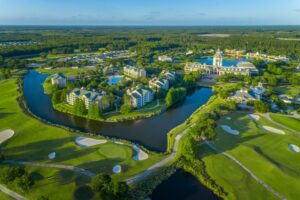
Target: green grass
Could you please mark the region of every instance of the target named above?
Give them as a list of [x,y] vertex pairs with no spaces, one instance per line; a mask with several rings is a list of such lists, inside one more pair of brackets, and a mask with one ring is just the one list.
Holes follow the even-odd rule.
[[[157,103],[158,102],[154,101],[146,105],[127,114],[121,114],[120,112],[116,112],[110,113],[112,112],[105,113],[103,114],[103,118],[94,119],[94,120],[110,122],[115,122],[129,120],[144,118],[146,118],[159,114],[165,110],[165,104],[164,100],[160,100],[160,105],[157,107],[153,108]],[[67,113],[74,115],[74,110],[72,105],[65,103],[62,103],[54,105],[54,108],[59,111]],[[47,84],[44,84],[44,88],[46,92],[49,91]],[[88,118],[88,116],[86,115],[79,115],[82,117]]]
[[[9,79],[11,80],[0,81],[0,130],[11,129],[15,130],[15,135],[10,139],[1,145],[1,150],[7,159],[46,163],[52,163],[76,166],[90,170],[96,173],[101,172],[112,174],[112,167],[117,164],[121,165],[124,172],[117,175],[113,175],[116,179],[121,180],[128,178],[141,172],[146,169],[151,165],[164,157],[158,154],[153,153],[149,153],[149,159],[142,161],[136,161],[132,160],[133,152],[130,146],[122,145],[118,145],[111,142],[104,144],[91,147],[81,147],[76,145],[74,141],[76,137],[85,135],[76,134],[59,128],[43,124],[36,120],[24,114],[16,101],[18,95],[17,88],[16,79]],[[53,180],[53,185],[58,188],[57,190],[64,193],[75,192],[70,189],[64,188],[61,183]],[[56,152],[57,156],[54,160],[49,160],[47,156],[51,152]],[[48,185],[45,183],[45,190],[47,190]],[[76,184],[74,181],[69,184]],[[101,138],[100,136],[94,138]]]
[[217,184],[221,185],[228,194],[227,199],[241,199],[245,200],[250,199],[248,200],[257,199],[277,199],[260,185],[249,175],[238,165],[222,155],[214,153],[205,143],[200,146],[201,158],[205,163],[207,172],[211,177],[211,178],[215,180]]
[[300,94],[300,86],[279,86],[274,89],[274,90],[279,93],[282,94],[286,94],[294,97]]
[[79,73],[85,73],[89,71],[91,71],[91,70],[83,68],[74,69],[70,68],[62,68],[48,69],[40,68],[35,70],[39,72],[40,73],[49,74],[62,73],[66,75],[77,75]]
[[0,192],[0,199],[3,200],[13,200],[13,198],[12,198],[6,194],[1,191]]
[[270,118],[276,122],[284,125],[285,126],[297,131],[300,132],[300,120],[292,117],[285,116],[273,114],[270,114]]
[[[241,132],[242,133],[238,136],[231,135],[225,132],[219,127],[216,130],[218,134],[217,139],[212,143],[217,147],[233,156],[237,159],[253,172],[255,175],[272,188],[277,191],[288,199],[299,199],[300,195],[299,187],[300,181],[300,163],[299,154],[292,152],[288,147],[289,144],[295,144],[300,146],[300,135],[292,133],[277,126],[262,118],[258,121],[251,120],[246,114],[240,113],[234,113],[229,115],[232,119],[228,120],[223,117],[218,122],[219,125],[223,124],[231,126],[232,128]],[[271,126],[285,131],[286,135],[280,135],[268,132],[260,127],[264,125]],[[230,174],[226,175],[219,168],[219,171],[213,171],[214,165],[208,165],[207,170],[213,172],[209,174],[213,177],[217,177],[218,174],[223,174],[227,181],[231,179]],[[232,182],[232,187],[239,187],[242,182]],[[220,165],[229,167],[228,164],[220,162]],[[221,181],[219,185],[223,186]],[[215,160],[213,157],[209,159]]]

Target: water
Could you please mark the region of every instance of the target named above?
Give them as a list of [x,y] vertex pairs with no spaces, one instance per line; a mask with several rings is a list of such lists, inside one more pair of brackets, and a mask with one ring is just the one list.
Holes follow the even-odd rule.
[[[249,59],[245,58],[238,58],[240,59],[228,60],[224,60],[223,58],[223,66],[228,67],[232,66],[236,66],[239,62],[249,61]],[[207,58],[196,59],[196,60],[201,63],[207,63],[205,64],[212,65],[213,63],[213,58],[211,57]]]
[[90,132],[107,136],[120,138],[132,141],[142,145],[151,150],[158,151],[165,151],[167,147],[167,133],[172,129],[186,120],[195,110],[208,101],[212,94],[211,88],[199,88],[189,94],[184,102],[177,106],[159,115],[146,119],[133,121],[113,123],[101,122],[74,116],[64,113],[56,111],[53,109],[50,97],[44,93],[42,84],[49,75],[39,73],[33,70],[31,70],[24,78],[24,96],[27,102],[27,104],[32,113],[50,122],[62,125],[82,131],[86,132]]
[[211,191],[200,183],[195,177],[188,173],[183,171],[184,170],[179,170],[155,188],[150,196],[151,200],[169,200],[167,199],[174,200],[202,200],[200,199],[207,200],[222,200]]
[[122,76],[118,75],[112,75],[114,76],[109,76],[108,79],[108,84],[111,85],[115,85],[119,83],[123,78]]

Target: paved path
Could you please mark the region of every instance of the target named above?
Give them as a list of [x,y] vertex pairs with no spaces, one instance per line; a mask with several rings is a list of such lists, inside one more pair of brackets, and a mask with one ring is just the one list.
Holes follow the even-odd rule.
[[40,163],[30,162],[23,161],[11,160],[6,160],[2,162],[8,164],[15,164],[29,166],[35,166],[44,167],[55,168],[68,170],[76,172],[90,177],[94,177],[96,174],[88,170],[87,170],[77,167],[65,165],[53,164]]
[[238,160],[236,158],[225,152],[220,151],[217,147],[214,146],[209,142],[205,140],[205,142],[210,148],[219,153],[220,153],[226,157],[233,161],[241,167],[257,182],[261,185],[267,190],[280,199],[285,200],[286,198],[273,189],[262,181],[251,171],[244,165]]
[[4,193],[8,195],[14,199],[17,200],[26,200],[26,198],[15,192],[9,189],[5,186],[1,184],[0,185],[0,190]]
[[[259,114],[262,116],[268,121],[280,127],[290,131],[291,132],[300,134],[300,132],[297,131],[288,127],[287,127],[284,125],[275,121],[270,117],[270,113],[267,113],[263,114]],[[285,115],[285,117],[289,117],[287,116]]]
[[166,158],[165,159],[158,162],[147,169],[143,172],[133,177],[126,180],[127,183],[129,184],[140,180],[144,178],[150,174],[150,173],[156,169],[161,167],[170,162],[174,159],[177,153],[180,139],[182,138],[193,125],[191,125],[188,127],[183,131],[175,137],[175,139],[172,151],[170,155]]

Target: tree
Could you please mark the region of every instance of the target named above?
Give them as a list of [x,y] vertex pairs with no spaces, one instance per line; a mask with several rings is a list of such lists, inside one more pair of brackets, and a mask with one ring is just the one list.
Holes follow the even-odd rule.
[[34,184],[34,180],[31,176],[26,173],[21,176],[22,177],[17,177],[14,182],[15,182],[16,186],[20,188],[22,191],[27,192]]
[[124,182],[116,182],[118,183],[114,183],[114,186],[113,191],[115,199],[125,199],[128,195],[129,189],[128,185]]
[[123,104],[120,109],[120,112],[123,114],[127,114],[131,112],[131,105],[125,104]]
[[186,89],[182,87],[180,88],[171,88],[168,92],[165,98],[166,103],[167,107],[171,107],[171,106],[185,98],[186,94]]
[[6,184],[13,181],[18,177],[20,177],[25,174],[25,170],[24,167],[18,166],[13,166],[9,168],[7,168],[3,170],[2,171],[0,175],[0,180],[4,183]]
[[88,111],[88,117],[94,119],[100,118],[102,113],[100,107],[99,109],[99,105],[95,103],[92,103],[89,108]]
[[53,92],[51,99],[53,105],[57,104],[61,102],[61,93],[63,93],[59,90],[57,90]]
[[46,52],[42,52],[41,51],[40,56],[42,59],[46,59],[48,55]]
[[261,101],[254,101],[254,107],[257,112],[265,113],[270,111],[270,106],[268,104]]
[[101,192],[99,193],[103,195],[111,193],[112,190],[111,185],[111,181],[112,181],[110,176],[106,174],[100,174],[96,175],[92,180],[91,185],[92,189],[96,192]]
[[78,115],[85,115],[87,112],[86,107],[84,101],[80,99],[76,99],[73,107],[74,111],[75,114]]

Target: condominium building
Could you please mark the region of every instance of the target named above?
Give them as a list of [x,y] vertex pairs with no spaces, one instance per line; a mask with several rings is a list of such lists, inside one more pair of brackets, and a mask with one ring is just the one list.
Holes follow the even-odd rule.
[[132,107],[135,108],[139,108],[143,106],[147,103],[151,102],[153,99],[154,98],[153,91],[151,88],[142,88],[136,89],[138,88],[128,89],[127,93],[130,97],[130,102]]
[[56,85],[60,88],[62,88],[66,87],[67,79],[62,73],[57,73],[53,75],[52,74],[51,81],[52,85]]
[[168,90],[169,88],[169,82],[168,80],[163,78],[159,78],[155,77],[156,78],[152,78],[149,82],[149,87],[153,89],[161,89]]
[[108,104],[103,104],[103,99],[106,95],[106,93],[104,92],[100,93],[95,91],[89,91],[82,88],[81,89],[77,88],[76,88],[72,90],[67,94],[67,102],[72,105],[74,105],[77,99],[79,99],[83,100],[87,109],[89,108],[92,103],[95,103],[103,110],[107,109],[110,105]]
[[164,62],[173,62],[173,61],[172,57],[171,57],[164,55],[160,55],[162,56],[158,56],[158,60]]
[[161,73],[162,76],[169,80],[175,80],[176,78],[176,73],[173,71],[171,71],[163,70]]
[[139,78],[146,77],[146,70],[145,70],[141,68],[129,66],[125,66],[127,67],[124,67],[124,75],[134,78]]

